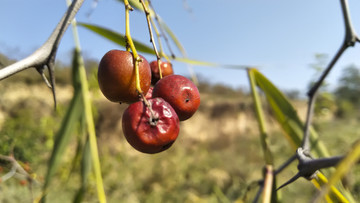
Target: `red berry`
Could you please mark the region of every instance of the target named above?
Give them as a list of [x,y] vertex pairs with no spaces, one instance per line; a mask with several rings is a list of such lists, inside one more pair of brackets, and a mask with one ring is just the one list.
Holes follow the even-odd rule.
[[130,104],[123,114],[122,121],[122,126],[125,137],[129,144],[137,150],[141,152],[151,154],[163,151],[169,148],[175,141],[179,133],[179,119],[172,107],[167,102],[160,98],[155,98],[147,100],[150,104],[153,112],[153,115],[148,107],[141,101]]
[[[157,61],[153,61],[150,63],[150,67],[152,72],[152,77],[151,82],[154,86],[159,79],[160,81],[160,75],[159,71],[158,62]],[[167,62],[159,61],[161,62],[160,65],[162,76],[163,77],[170,75],[173,75],[174,73],[172,66],[173,65],[169,62]]]
[[171,105],[174,109],[178,116],[181,122],[191,117],[197,110],[200,104],[200,95],[198,90],[195,84],[185,77],[180,75],[171,75],[165,77],[158,81],[153,90],[153,98],[157,97],[161,97]]
[[[98,74],[98,78],[99,86],[102,92],[107,99],[113,102],[124,102],[129,103],[134,102],[139,100],[138,92],[136,89],[135,73],[134,68],[134,61],[132,53],[127,51],[115,50],[111,50],[104,55],[99,64]],[[147,61],[144,57],[140,56],[143,60],[139,64],[140,87],[145,95],[150,87],[151,81],[151,70],[149,65]]]

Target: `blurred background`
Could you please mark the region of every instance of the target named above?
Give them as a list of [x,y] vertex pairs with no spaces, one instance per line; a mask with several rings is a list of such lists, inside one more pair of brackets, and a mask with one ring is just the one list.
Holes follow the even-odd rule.
[[[160,154],[150,155],[140,153],[131,148],[124,138],[121,127],[121,118],[126,106],[108,102],[99,90],[96,77],[98,61],[109,50],[123,48],[79,26],[79,32],[92,99],[100,157],[105,189],[109,202],[218,202],[251,201],[257,191],[252,182],[261,179],[264,163],[259,140],[258,124],[254,114],[254,107],[250,93],[246,71],[212,67],[190,66],[173,60],[175,73],[189,76],[189,68],[195,72],[199,82],[198,87],[201,94],[201,106],[192,119],[181,123],[179,139],[170,149]],[[160,0],[152,2],[155,9],[176,35],[187,52],[187,58],[227,65],[242,65],[256,67],[286,94],[303,120],[306,112],[306,91],[322,72],[343,41],[344,27],[339,1],[266,2],[262,1],[196,1],[186,0],[170,1]],[[56,73],[58,108],[54,111],[51,93],[35,70],[29,69],[0,82],[0,154],[5,155],[13,154],[41,184],[31,186],[20,178],[13,178],[0,184],[0,202],[27,202],[38,195],[45,175],[55,136],[73,95],[71,72],[72,52],[74,45],[70,28],[60,44],[56,64]],[[336,65],[321,89],[315,109],[314,126],[332,155],[345,154],[359,134],[360,80],[359,60],[360,50],[357,46],[347,50]],[[0,69],[27,56],[43,44],[67,8],[65,1],[48,2],[44,0],[30,1],[16,0],[12,1],[0,0]],[[124,34],[125,25],[123,4],[115,0],[86,1],[76,17],[79,22],[97,24]],[[74,196],[81,177],[75,172],[81,169],[75,161],[77,137],[75,134],[53,182],[48,198],[53,202],[70,202]],[[270,144],[275,157],[275,166],[280,165],[294,153],[285,139],[269,108],[265,105]],[[316,190],[306,179],[301,179],[281,190],[284,202],[308,202]],[[131,33],[134,38],[150,45],[144,14],[135,10],[131,15]],[[359,200],[360,186],[359,168],[355,166],[353,170],[342,182]],[[360,30],[359,1],[349,1],[354,28]],[[276,179],[279,185],[295,175],[297,162],[293,164]],[[96,189],[93,181],[89,181],[89,185],[85,198],[86,202],[96,202]],[[0,176],[10,169],[0,160]],[[175,55],[182,55],[172,43]],[[150,61],[155,60],[154,56],[143,54]]]

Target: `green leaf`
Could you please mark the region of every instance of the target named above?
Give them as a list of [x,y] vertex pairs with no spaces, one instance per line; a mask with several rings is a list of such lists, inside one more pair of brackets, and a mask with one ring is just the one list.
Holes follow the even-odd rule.
[[[126,47],[125,39],[125,35],[100,26],[95,25],[91,24],[81,23],[79,23],[77,24],[103,37],[123,47]],[[133,39],[133,41],[137,51],[150,54],[155,54],[153,48],[138,41]]]
[[[77,24],[91,31],[96,33],[105,38],[121,46],[125,47],[125,42],[124,37],[126,37],[122,34],[100,26],[83,23],[79,23]],[[228,65],[220,64],[209,62],[202,61],[186,58],[176,57],[175,60],[184,63],[195,65],[210,67],[220,67],[232,69],[244,69],[248,66],[240,65]],[[138,41],[133,39],[135,46],[137,50],[144,53],[155,54],[152,47],[146,45]]]
[[202,61],[186,58],[177,57],[173,60],[180,62],[188,64],[200,66],[213,67],[223,68],[234,69],[240,69],[244,70],[249,66],[241,65],[229,65],[221,64],[210,62]]
[[[263,75],[259,71],[255,69],[248,70],[253,74],[256,81],[258,87],[262,89],[268,101],[276,119],[280,125],[286,137],[291,144],[294,149],[301,146],[301,140],[302,140],[304,124],[302,122],[299,118],[295,109],[288,100],[283,93],[279,90]],[[323,143],[319,140],[315,130],[311,129],[311,139],[313,150],[317,156],[322,157],[328,157],[329,154]],[[334,195],[331,197],[338,201],[346,200],[346,198],[341,194],[337,188],[332,187],[330,192]],[[318,179],[313,179],[314,185],[321,185],[327,181],[325,177],[322,173],[318,173]],[[345,191],[341,186],[339,190]]]
[[255,105],[255,109],[257,121],[260,133],[260,141],[263,152],[266,165],[273,165],[273,157],[270,149],[268,143],[268,138],[266,125],[264,113],[262,105],[260,98],[260,96],[256,88],[256,81],[254,76],[254,72],[249,69],[248,70],[248,76],[250,84],[252,95]]
[[353,165],[357,163],[360,159],[360,140],[354,144],[354,145],[351,150],[345,157],[338,165],[336,168],[336,170],[329,180],[328,182],[316,199],[315,203],[316,202],[320,202],[323,199],[325,195],[329,194],[331,190],[331,187],[341,180],[341,179],[345,174],[349,172]]
[[48,169],[43,188],[43,196],[41,201],[45,203],[45,197],[48,192],[48,188],[61,160],[65,150],[76,128],[77,123],[81,116],[83,112],[82,101],[82,96],[80,91],[76,91],[70,103],[70,105],[62,122],[61,127],[57,134],[55,138],[54,145],[50,160],[48,163]]
[[81,186],[77,192],[75,197],[74,199],[74,203],[78,203],[82,202],[82,201],[88,185],[88,177],[90,173],[91,169],[91,156],[90,145],[88,140],[86,140],[85,146],[84,146],[82,155],[81,166]]
[[[254,75],[257,84],[264,92],[276,119],[285,133],[286,137],[293,147],[295,149],[301,145],[303,134],[304,124],[300,119],[295,109],[289,101],[282,92],[275,87],[265,76],[255,69],[251,69]],[[316,155],[320,157],[325,157],[329,156],[329,154],[323,143],[319,141],[317,133],[312,129],[311,132],[311,140],[312,146]]]

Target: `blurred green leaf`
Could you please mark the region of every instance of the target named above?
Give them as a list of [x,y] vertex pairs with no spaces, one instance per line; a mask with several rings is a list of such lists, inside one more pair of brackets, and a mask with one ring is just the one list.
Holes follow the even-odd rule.
[[[123,47],[126,47],[125,39],[125,35],[108,29],[100,26],[89,24],[83,23],[79,23],[77,24],[89,30],[94,32],[107,39]],[[150,54],[155,54],[153,48],[144,44],[143,43],[133,39],[133,41],[137,51]]]
[[268,144],[268,137],[265,119],[264,113],[259,93],[257,90],[256,85],[256,80],[254,76],[254,72],[249,69],[248,70],[248,76],[251,88],[252,95],[254,102],[257,121],[260,133],[260,140],[262,149],[264,156],[264,158],[266,165],[273,165],[273,156]]
[[81,166],[81,186],[77,192],[75,197],[74,199],[74,203],[78,203],[82,202],[82,201],[88,185],[88,177],[90,173],[91,169],[91,154],[89,142],[87,139],[84,147],[82,155]]
[[[125,47],[125,40],[123,40],[125,36],[123,34],[112,31],[106,28],[95,25],[88,24],[84,23],[78,23],[78,26],[79,25],[86,28],[91,31],[92,31],[109,40],[114,42],[119,45]],[[220,67],[234,69],[244,69],[248,66],[240,65],[226,65],[209,62],[202,61],[186,58],[176,57],[175,60],[180,62],[189,64],[194,65],[204,66],[211,67]],[[136,40],[133,40],[137,51],[143,52],[144,53],[155,54],[152,47],[146,45]]]
[[[284,133],[294,149],[301,146],[304,125],[298,116],[295,109],[288,100],[283,93],[276,88],[269,80],[256,69],[250,69],[256,80],[258,87],[262,89],[265,94],[268,101],[276,119],[280,125],[284,132]],[[328,157],[329,154],[323,143],[319,140],[315,130],[311,129],[311,139],[313,150],[317,156],[322,157]],[[334,200],[341,201],[346,199],[338,190],[337,188],[333,187],[331,190],[334,198],[337,198]],[[320,185],[327,180],[320,172],[317,176],[322,179],[322,181],[313,179],[313,183],[316,185]],[[343,188],[340,189],[343,190]]]
[[[263,75],[255,69],[250,69],[253,73],[256,80],[257,85],[262,89],[265,94],[270,106],[274,113],[274,115],[294,149],[295,149],[301,145],[303,133],[304,125],[300,119],[295,109],[283,93],[279,90]],[[323,143],[319,140],[316,132],[312,128],[311,133],[311,140],[313,149],[317,156],[321,157],[325,157],[329,156],[329,154]]]
[[345,157],[338,165],[336,168],[336,170],[320,193],[315,202],[321,202],[325,195],[329,194],[331,190],[333,185],[340,181],[343,176],[352,168],[352,166],[360,160],[360,140],[354,144],[354,145],[351,150]]
[[73,68],[75,67],[79,67],[80,65],[78,58],[80,53],[78,51],[74,50],[73,52],[72,69],[71,67],[72,73],[72,81],[74,89],[74,91],[80,90],[81,84],[79,73],[79,68]]
[[82,101],[82,96],[80,91],[76,91],[70,103],[70,105],[62,122],[61,127],[56,136],[54,142],[54,146],[48,166],[47,174],[45,180],[43,188],[43,197],[41,201],[45,203],[45,197],[48,192],[48,187],[57,169],[65,150],[68,145],[71,138],[76,128],[76,126],[83,112]]
[[215,63],[210,62],[202,61],[186,58],[177,57],[173,60],[177,60],[176,61],[188,64],[200,66],[213,67],[225,68],[232,69],[243,69],[243,70],[247,68],[249,66],[241,65],[227,65]]

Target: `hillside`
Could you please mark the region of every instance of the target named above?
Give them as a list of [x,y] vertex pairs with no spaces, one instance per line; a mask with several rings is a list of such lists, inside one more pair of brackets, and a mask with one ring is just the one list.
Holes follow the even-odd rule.
[[[97,135],[105,187],[110,202],[115,202],[121,200],[125,202],[142,202],[149,199],[171,202],[184,202],[211,201],[218,198],[219,191],[230,200],[245,198],[245,194],[252,195],[256,190],[245,193],[251,181],[261,178],[261,169],[264,163],[258,137],[258,125],[254,117],[252,102],[251,98],[245,94],[235,95],[224,95],[214,94],[209,91],[201,94],[201,106],[193,118],[181,123],[180,133],[179,137],[172,147],[165,152],[151,156],[140,153],[133,149],[126,141],[122,133],[121,124],[122,114],[127,105],[108,102],[96,88],[92,94]],[[58,129],[73,91],[71,86],[65,85],[57,85],[58,109],[54,111],[51,91],[43,83],[28,84],[5,80],[0,85],[0,113],[1,153],[5,154],[12,151],[19,160],[29,162],[42,183],[53,144],[53,139]],[[294,153],[283,137],[277,123],[269,116],[267,124],[271,149],[276,156],[276,164],[280,164]],[[300,180],[284,189],[284,201],[296,199],[300,202],[309,200],[315,189],[306,180]],[[65,184],[65,186],[57,189],[65,194],[63,198],[57,198],[54,192],[49,198],[56,202],[68,201],[77,185],[66,183],[60,177],[56,184]],[[59,172],[59,177],[70,175],[67,165],[71,163],[76,149],[76,135],[63,160],[64,164]],[[14,200],[18,186],[11,184],[1,184],[0,188],[8,196],[0,197],[0,201]],[[355,137],[336,139],[325,139],[332,134],[326,133],[323,138],[329,146],[347,146],[354,141]],[[296,162],[277,179],[281,183],[295,174]],[[305,116],[306,102],[298,101],[292,101],[302,118]],[[322,130],[334,132],[331,121],[318,126]],[[89,201],[95,194],[91,192],[86,196]],[[176,195],[167,190],[178,191],[183,195]],[[343,148],[336,147],[334,152],[341,152]],[[42,189],[40,185],[35,187],[35,191]],[[350,185],[355,185],[359,182],[350,181]],[[27,190],[24,195],[32,196]],[[272,115],[269,110],[266,115]],[[73,175],[75,180],[79,177]],[[300,196],[299,190],[303,191]]]

